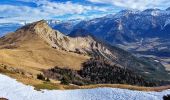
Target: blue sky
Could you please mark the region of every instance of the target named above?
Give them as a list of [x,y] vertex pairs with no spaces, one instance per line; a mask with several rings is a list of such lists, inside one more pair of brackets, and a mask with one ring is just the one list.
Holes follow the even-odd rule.
[[113,14],[123,9],[132,9],[143,10],[149,8],[154,8],[165,9],[169,7],[170,5],[170,0],[0,0],[0,23],[14,22],[27,20],[25,21],[35,21],[43,19],[54,19],[59,20],[78,19],[76,18],[84,19],[88,19],[92,18],[99,17],[109,14]]

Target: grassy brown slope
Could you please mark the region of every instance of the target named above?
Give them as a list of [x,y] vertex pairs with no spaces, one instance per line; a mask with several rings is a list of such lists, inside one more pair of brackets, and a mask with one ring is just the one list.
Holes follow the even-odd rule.
[[69,53],[62,52],[60,51],[56,51],[48,49],[38,50],[31,50],[13,49],[11,50],[7,49],[4,49],[0,50],[0,63],[5,64],[9,66],[15,67],[20,69],[24,69],[24,70],[32,73],[39,71],[43,69],[46,69],[51,68],[51,67],[56,65],[64,67],[67,66],[69,66],[69,68],[77,70],[81,68],[81,66],[80,68],[82,62],[87,61],[85,60],[89,58],[88,57],[77,55]]
[[[8,35],[4,38],[0,39],[0,63],[3,64],[14,67],[15,68],[23,69],[26,71],[34,74],[34,73],[38,74],[40,70],[44,69],[48,69],[52,67],[57,65],[62,67],[66,67],[67,66],[72,69],[78,70],[81,68],[81,64],[90,58],[88,56],[80,55],[78,54],[55,49],[50,46],[35,34],[34,37],[30,32],[30,36],[27,32],[25,36],[23,33],[19,33],[15,32],[17,33],[12,33]],[[10,42],[14,42],[12,45]],[[20,37],[17,35],[20,34]],[[10,40],[12,38],[14,40]],[[11,41],[7,41],[9,42],[6,41],[9,40]]]

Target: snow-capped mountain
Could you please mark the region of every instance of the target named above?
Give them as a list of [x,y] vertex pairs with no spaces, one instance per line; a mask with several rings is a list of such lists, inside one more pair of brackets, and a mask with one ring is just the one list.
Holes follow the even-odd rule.
[[[123,10],[113,15],[109,15],[99,18],[83,21],[77,24],[67,23],[59,23],[60,27],[57,27],[58,30],[62,30],[64,32],[68,34],[77,29],[82,29],[87,31],[97,38],[108,42],[113,45],[122,45],[128,47],[132,47],[133,45],[133,48],[126,48],[129,50],[135,50],[140,51],[146,49],[151,51],[151,50],[155,51],[153,49],[161,47],[163,44],[163,47],[169,48],[170,36],[170,8],[165,9],[167,10],[153,9],[147,9],[143,11],[133,10]],[[149,42],[150,45],[146,47],[142,45],[147,43],[145,42],[151,40],[152,42]],[[159,38],[156,41],[155,38]],[[164,39],[164,42],[160,41]],[[141,42],[142,39],[142,44]]]
[[65,34],[69,34],[73,29],[73,27],[81,21],[81,19],[71,19],[73,20],[61,21],[58,23],[51,25],[53,24],[49,24],[52,28],[58,30],[63,33]]
[[74,28],[81,28],[85,29],[90,32],[94,35],[111,43],[123,43],[128,42],[137,41],[144,37],[168,37],[170,36],[169,34],[164,32],[164,31],[169,23],[170,16],[169,11],[165,11],[157,9],[146,9],[148,10],[140,11],[124,10],[114,15],[109,15],[112,17],[108,17],[108,16],[100,18],[94,19],[87,21],[83,21],[76,25]]
[[62,22],[59,20],[46,20],[47,23],[51,26],[56,26],[54,25],[58,24]]

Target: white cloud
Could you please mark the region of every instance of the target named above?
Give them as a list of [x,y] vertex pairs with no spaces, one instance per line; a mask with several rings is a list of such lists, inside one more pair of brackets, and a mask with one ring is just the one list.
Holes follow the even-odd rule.
[[164,9],[168,7],[169,5],[170,7],[170,0],[86,0],[94,3],[110,4],[114,5],[115,6],[122,7],[126,8],[133,9],[143,10],[149,8],[159,8]]
[[36,3],[39,5],[39,9],[43,10],[45,12],[52,14],[60,15],[67,14],[80,14],[85,12],[89,10],[91,10],[93,9],[89,6],[84,6],[82,5],[69,2],[61,3],[51,2],[44,0],[46,1],[40,1]]
[[130,9],[137,9],[142,10],[148,8],[160,8],[164,9],[168,7],[170,5],[170,1],[168,0],[85,0],[95,3],[110,4],[114,6],[100,6],[88,4],[89,5],[81,4],[80,2],[78,3],[74,3],[70,1],[64,2],[53,2],[49,0],[17,0],[15,1],[30,2],[34,3],[38,6],[37,7],[33,7],[27,6],[23,4],[18,6],[14,4],[13,5],[9,4],[3,5],[5,4],[0,4],[0,17],[6,17],[0,19],[0,23],[8,22],[12,21],[23,20],[34,21],[42,19],[52,19],[56,17],[56,18],[67,15],[71,15],[69,16],[65,16],[69,19],[70,18],[84,18],[82,19],[97,17],[112,13],[119,10],[127,8]]
[[6,22],[12,21],[23,20],[32,20],[36,21],[34,20],[39,19],[47,18],[48,14],[49,13],[43,12],[42,12],[38,9],[25,6],[21,6],[5,5],[1,5],[1,7],[0,11],[1,15],[0,16],[2,16],[5,18],[0,20],[1,23]]
[[[66,2],[63,3],[59,2],[51,2],[47,0],[31,0],[31,2],[33,2],[37,4],[37,7],[23,6],[5,5],[0,5],[1,8],[0,11],[1,14],[0,17],[7,17],[4,19],[0,19],[0,22],[14,21],[19,20],[26,20],[33,21],[43,19],[48,19],[52,18],[56,16],[61,16],[69,14],[79,15],[89,13],[87,12],[93,11],[106,12],[108,8],[106,7],[102,7],[92,6],[82,5],[78,3]],[[24,1],[26,2],[30,2],[30,0]],[[19,0],[17,1],[21,1],[23,0]]]

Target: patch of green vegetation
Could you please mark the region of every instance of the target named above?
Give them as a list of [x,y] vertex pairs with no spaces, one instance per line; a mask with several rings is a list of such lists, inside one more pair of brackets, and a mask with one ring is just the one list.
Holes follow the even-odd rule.
[[38,90],[44,89],[53,90],[60,89],[60,86],[56,84],[54,84],[47,82],[43,82],[42,84],[34,85],[35,89]]
[[61,80],[61,84],[68,85],[69,85],[70,81],[68,77],[67,76],[63,76],[63,78]]

